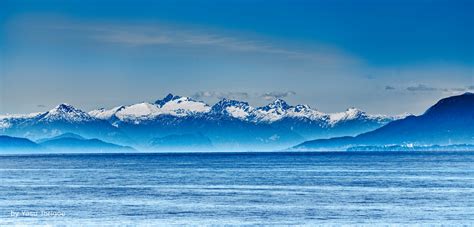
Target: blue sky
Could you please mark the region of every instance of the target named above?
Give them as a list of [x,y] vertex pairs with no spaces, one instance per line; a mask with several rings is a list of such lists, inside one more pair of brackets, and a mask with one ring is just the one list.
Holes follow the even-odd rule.
[[372,113],[395,114],[407,112],[420,113],[439,98],[472,90],[474,83],[474,1],[348,1],[249,1],[74,1],[7,1],[0,2],[0,114],[44,111],[61,102],[67,102],[87,110],[158,99],[170,92],[193,97],[212,103],[223,97],[227,97],[245,100],[254,105],[262,105],[279,96],[292,104],[302,103],[325,112],[336,112],[354,106]]

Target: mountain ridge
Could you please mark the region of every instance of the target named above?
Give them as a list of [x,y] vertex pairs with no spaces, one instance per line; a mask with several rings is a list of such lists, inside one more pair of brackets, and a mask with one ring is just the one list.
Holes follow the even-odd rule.
[[342,137],[327,139],[309,140],[291,148],[292,150],[325,150],[329,149],[336,150],[345,150],[353,147],[376,146],[406,145],[413,146],[436,145],[465,144],[474,144],[474,93],[464,93],[464,94],[441,99],[435,104],[429,108],[421,116],[409,116],[403,119],[393,121],[375,130],[363,133],[353,137]]
[[314,109],[307,105],[299,105],[293,106],[281,99],[276,99],[267,105],[259,107],[254,107],[243,101],[227,99],[223,99],[211,106],[203,102],[186,97],[169,94],[153,102],[144,102],[128,105],[122,105],[109,109],[102,108],[86,112],[67,104],[61,104],[46,112],[25,115],[5,116],[0,116],[0,134],[23,137],[36,141],[66,133],[73,133],[88,138],[96,138],[104,141],[121,145],[137,147],[144,150],[153,149],[150,145],[151,140],[155,138],[174,138],[178,135],[202,133],[211,140],[215,149],[244,150],[248,149],[257,150],[282,149],[309,139],[324,138],[345,135],[354,135],[380,127],[396,118],[378,115],[370,115],[354,108],[350,108],[343,112],[331,114],[324,113]]
[[[120,106],[109,109],[98,109],[88,112],[91,116],[106,120],[110,120],[114,115],[122,121],[131,120],[152,120],[159,115],[166,115],[166,114],[184,117],[194,114],[219,113],[225,114],[244,120],[256,122],[264,121],[271,122],[279,120],[286,117],[303,118],[305,117],[313,120],[325,118],[331,119],[332,125],[337,122],[347,120],[342,117],[337,117],[343,114],[350,115],[354,108],[348,108],[345,112],[329,113],[324,113],[313,109],[307,105],[300,105],[292,106],[282,99],[276,99],[272,102],[264,106],[258,107],[250,106],[247,102],[223,98],[211,106],[203,102],[182,96],[176,96],[170,93],[162,99],[159,99],[153,103],[141,103],[124,106]],[[362,111],[357,109],[360,112],[367,118],[373,119],[388,120],[398,119],[401,116],[369,115]],[[161,109],[172,101],[193,103],[193,105],[171,108],[170,106],[165,111]],[[136,107],[136,105],[142,105],[134,114],[128,113],[117,114],[125,108]],[[289,109],[292,113],[301,112],[301,108],[308,110],[306,114],[297,115],[288,114]],[[230,114],[229,107],[233,107],[235,111],[241,113]],[[252,116],[248,118],[242,116]]]

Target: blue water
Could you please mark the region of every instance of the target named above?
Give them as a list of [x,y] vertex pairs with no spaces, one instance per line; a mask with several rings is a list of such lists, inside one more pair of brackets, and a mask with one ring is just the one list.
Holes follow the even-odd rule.
[[0,224],[83,224],[87,225],[144,224],[362,224],[474,224],[474,153],[447,153],[293,153],[149,154],[57,155],[42,155],[0,156]]

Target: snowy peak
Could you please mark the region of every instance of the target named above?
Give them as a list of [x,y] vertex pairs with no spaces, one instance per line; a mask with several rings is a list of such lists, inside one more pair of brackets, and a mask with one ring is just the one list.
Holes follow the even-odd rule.
[[269,105],[272,105],[277,108],[287,109],[290,108],[290,105],[287,104],[286,101],[285,101],[281,99],[277,99],[271,104]]
[[94,110],[88,113],[96,118],[115,122],[116,120],[138,123],[151,120],[161,115],[169,115],[181,117],[199,113],[210,112],[210,107],[206,104],[202,102],[194,100],[188,97],[184,97],[168,94],[167,96],[160,100],[155,101],[155,103],[149,103],[145,102],[126,106],[120,106],[109,110],[103,109]]
[[95,110],[89,112],[90,115],[98,119],[110,121],[115,126],[117,121],[122,121],[133,122],[137,125],[142,120],[152,119],[154,117],[160,114],[161,112],[158,106],[154,104],[150,103],[142,102],[144,103],[140,103],[127,106],[118,106],[114,108],[110,109],[103,109],[103,108]]
[[346,111],[342,112],[335,113],[329,114],[329,123],[332,125],[336,124],[339,122],[344,121],[357,119],[366,116],[366,113],[356,108],[352,107],[350,109],[349,107]]
[[255,111],[256,118],[258,121],[271,122],[279,120],[285,117],[286,111],[292,107],[283,100],[281,99],[276,99],[276,100],[269,104],[265,106],[257,108],[256,113]]
[[317,121],[326,120],[328,117],[329,119],[328,115],[317,110],[312,109],[307,105],[297,105],[293,107],[291,107],[286,111],[286,115],[287,117],[298,118],[306,118],[312,120],[319,120]]
[[163,99],[155,101],[155,104],[161,107],[162,106],[166,104],[168,102],[174,100],[182,98],[179,96],[174,96],[174,95],[170,93],[163,98]]
[[163,114],[168,114],[178,116],[182,116],[194,113],[201,113],[210,111],[210,107],[205,103],[191,99],[193,98],[177,96],[170,93],[162,99],[154,102],[160,109]]
[[347,119],[354,119],[364,116],[368,115],[363,111],[354,107],[351,107],[349,108],[344,112],[347,117]]
[[109,110],[102,108],[88,112],[90,113],[87,113],[93,117],[103,120],[108,120],[116,116],[116,113],[126,108],[125,106],[119,106]]
[[239,101],[235,100],[231,100],[225,98],[221,100],[214,105],[212,106],[211,111],[217,113],[222,113],[223,110],[224,112],[226,108],[231,107],[235,107],[245,109],[250,107],[248,103],[246,102]]
[[205,113],[210,111],[211,107],[205,103],[204,102],[196,101],[188,97],[173,96],[171,99],[161,105],[161,110],[164,114],[168,114],[178,116],[183,116],[195,113]]
[[218,114],[222,114],[236,118],[243,119],[245,119],[250,116],[253,110],[253,108],[246,102],[239,101],[226,99],[224,98],[214,105],[212,106],[211,111],[213,113]]
[[49,111],[52,112],[56,111],[59,112],[75,112],[79,110],[77,109],[71,105],[66,103],[61,103],[63,104],[60,104],[51,110]]
[[152,116],[157,114],[160,112],[159,107],[153,104],[144,102],[128,106],[125,107],[116,112],[115,115],[116,116],[120,119],[129,118],[140,118]]
[[310,110],[311,108],[307,105],[299,105],[301,104],[297,105],[294,108],[294,112],[306,112]]
[[259,109],[266,111],[274,110],[279,112],[282,113],[288,109],[292,107],[286,103],[287,102],[281,99],[276,99],[271,103],[266,106],[260,107]]
[[79,122],[92,121],[93,119],[89,114],[70,105],[66,103],[64,103],[59,105],[47,112],[45,114],[41,119],[41,120],[50,122],[53,121]]
[[396,116],[392,117],[384,115],[370,115],[363,111],[359,109],[352,107],[345,110],[347,111],[342,112],[329,114],[329,123],[332,127],[333,126],[340,123],[340,122],[353,121],[369,121],[381,123],[381,124],[391,122],[389,121],[395,120],[400,118],[404,118],[405,115]]

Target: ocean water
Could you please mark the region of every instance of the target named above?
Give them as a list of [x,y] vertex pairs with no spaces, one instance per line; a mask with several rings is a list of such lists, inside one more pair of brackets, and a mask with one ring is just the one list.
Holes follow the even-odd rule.
[[343,224],[468,224],[474,224],[474,153],[451,152],[411,153],[216,153],[178,154],[129,154],[7,155],[0,156],[0,224],[68,224],[105,225],[128,224],[132,225],[153,224],[286,224],[290,225]]

